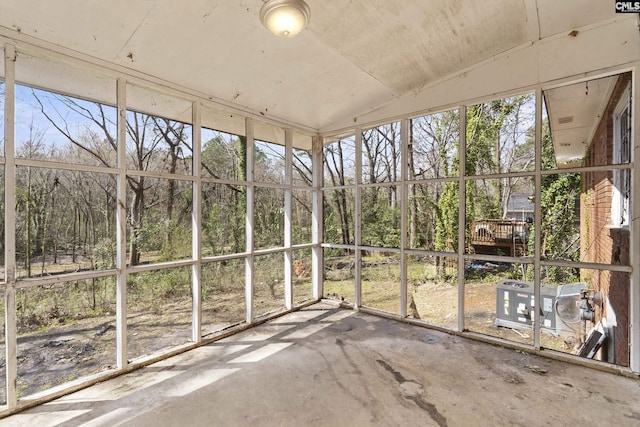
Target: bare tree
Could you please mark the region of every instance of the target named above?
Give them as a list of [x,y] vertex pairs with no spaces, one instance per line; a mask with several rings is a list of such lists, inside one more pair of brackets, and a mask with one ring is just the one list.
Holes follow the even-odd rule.
[[345,158],[343,150],[343,142],[339,141],[324,148],[324,156],[325,170],[328,174],[334,187],[340,187],[332,192],[335,196],[333,201],[338,212],[338,216],[340,224],[341,236],[342,243],[346,245],[354,243],[351,238],[348,204],[347,191],[344,187],[346,184],[346,171]]
[[419,185],[420,180],[448,177],[457,174],[456,159],[459,141],[458,116],[457,110],[419,117],[411,120],[408,155],[409,171],[409,178],[417,183],[409,186],[409,206],[410,210],[409,223],[409,241],[412,248],[422,244],[427,244],[432,248],[435,244],[435,237],[440,207],[438,206],[444,187],[443,182],[430,182],[426,185]]
[[[33,96],[40,107],[41,112],[56,130],[72,144],[89,155],[90,161],[97,165],[114,168],[117,149],[117,140],[113,133],[116,129],[115,114],[103,104],[79,100],[71,97],[55,94],[42,95],[33,91]],[[184,155],[182,150],[191,148],[186,142],[185,124],[141,113],[128,111],[126,124],[128,167],[138,171],[160,170],[174,174],[178,167],[179,161]],[[146,210],[149,206],[144,194],[157,184],[143,175],[127,175],[127,184],[131,196],[128,208],[128,220],[131,231],[130,246],[130,264],[135,265],[140,262],[139,233],[143,227]],[[167,188],[166,213],[172,218],[175,193],[171,179]],[[85,123],[83,128],[77,129],[78,116]],[[74,121],[69,115],[76,116]]]

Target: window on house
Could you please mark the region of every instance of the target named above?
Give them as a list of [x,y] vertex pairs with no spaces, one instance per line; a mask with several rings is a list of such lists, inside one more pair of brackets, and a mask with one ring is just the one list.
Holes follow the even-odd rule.
[[[631,128],[630,85],[627,85],[619,102],[613,114],[614,131],[613,146],[614,163],[619,164],[628,164],[631,160]],[[618,226],[624,226],[629,224],[630,202],[631,173],[629,169],[620,169],[614,171],[612,205],[612,224]]]

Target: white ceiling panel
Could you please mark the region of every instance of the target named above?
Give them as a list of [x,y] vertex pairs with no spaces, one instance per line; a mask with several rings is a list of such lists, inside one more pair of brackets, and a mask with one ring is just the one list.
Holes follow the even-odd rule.
[[537,9],[539,17],[540,33],[541,38],[548,37],[557,34],[568,33],[572,31],[616,16],[614,5],[615,1],[585,1],[581,2],[556,0],[536,0]]
[[29,0],[0,0],[0,25],[16,31],[25,34],[99,58],[112,61],[126,45],[128,40],[145,18],[156,2],[146,1],[110,0],[106,2],[98,0],[73,0],[51,1]]
[[50,58],[29,55],[21,53],[16,64],[17,83],[34,87],[48,89],[60,93],[112,105],[116,105],[116,79],[105,74],[98,73],[92,69],[68,62],[51,60]]
[[[280,39],[270,34],[257,19],[263,0],[59,0],[0,0],[0,37],[17,40],[18,62],[22,49],[55,50],[144,79],[200,95],[224,106],[258,117],[296,127],[311,133],[346,127],[384,114],[391,117],[491,93],[497,93],[515,87],[604,67],[639,59],[640,53],[637,20],[615,13],[613,2],[592,0],[308,0],[312,18],[304,31],[293,39]],[[63,81],[67,88],[69,76],[31,76],[44,81]],[[525,62],[519,75],[503,68],[517,60]],[[574,29],[579,30],[576,38],[566,35]],[[611,34],[613,47],[602,34]],[[53,67],[42,72],[62,72]],[[594,48],[597,58],[588,51]]]
[[526,18],[524,3],[517,1],[486,0],[482,2],[405,0],[401,2],[384,0],[359,0],[347,2],[327,2],[316,10],[309,28],[318,38],[390,88],[397,94],[417,89],[452,72],[514,47],[526,41],[523,23]]

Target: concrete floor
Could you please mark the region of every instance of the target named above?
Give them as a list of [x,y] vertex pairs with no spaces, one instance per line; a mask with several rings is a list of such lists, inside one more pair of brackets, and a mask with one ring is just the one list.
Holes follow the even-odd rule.
[[1,426],[401,426],[623,426],[640,426],[640,380],[620,376],[520,352],[336,307],[327,303],[319,303],[225,339],[152,365],[1,420]]

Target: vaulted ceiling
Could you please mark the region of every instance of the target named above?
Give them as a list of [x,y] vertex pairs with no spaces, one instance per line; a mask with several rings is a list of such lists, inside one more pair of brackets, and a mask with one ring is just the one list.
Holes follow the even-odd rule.
[[[263,0],[106,0],[70,0],[58,1],[26,0],[0,0],[0,36],[55,49],[75,56],[191,91],[219,103],[316,133],[336,132],[357,121],[361,123],[450,103],[460,100],[551,80],[601,66],[596,59],[575,61],[567,52],[592,49],[593,55],[614,55],[602,64],[623,63],[640,55],[636,16],[616,14],[611,0],[306,0],[312,12],[307,28],[293,39],[279,39],[268,32],[257,18]],[[508,67],[510,61],[518,61],[515,71]]]

